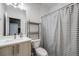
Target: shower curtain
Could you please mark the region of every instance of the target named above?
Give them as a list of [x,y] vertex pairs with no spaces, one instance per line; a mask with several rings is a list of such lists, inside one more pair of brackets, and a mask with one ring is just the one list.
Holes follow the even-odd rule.
[[75,5],[68,6],[57,11],[48,15],[42,17],[41,20],[42,18],[41,31],[41,35],[42,39],[41,37],[42,44],[41,42],[42,45],[47,51],[50,56],[70,56],[68,55],[72,56],[70,55],[76,56],[77,55],[76,50],[77,52],[77,43],[76,45],[77,41],[76,43],[77,39],[77,30],[78,16],[78,4],[73,4]]

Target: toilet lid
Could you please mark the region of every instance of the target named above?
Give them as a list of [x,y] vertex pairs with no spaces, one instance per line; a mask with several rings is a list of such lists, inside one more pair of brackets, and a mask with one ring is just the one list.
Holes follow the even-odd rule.
[[40,47],[36,49],[36,54],[39,56],[47,56],[48,55],[46,50]]

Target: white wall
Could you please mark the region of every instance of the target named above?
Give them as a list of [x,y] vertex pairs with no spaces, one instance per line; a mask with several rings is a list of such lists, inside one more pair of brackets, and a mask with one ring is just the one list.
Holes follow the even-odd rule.
[[4,12],[5,8],[4,10],[4,5],[0,3],[0,35],[3,35],[4,29],[4,22],[3,24],[4,18]]
[[[15,8],[11,6],[6,6],[6,10],[7,16],[8,17],[16,18],[21,20],[21,32],[24,33],[25,33],[25,28],[26,16],[26,12],[17,8]],[[7,19],[7,36],[9,33],[9,28],[8,30],[9,26],[8,25],[9,25],[8,21],[10,20]]]
[[27,20],[31,19],[30,20],[30,21],[39,22],[40,22],[40,11],[41,7],[40,9],[40,4],[36,3],[35,4],[31,3],[26,3],[25,5],[26,9],[27,13],[26,11],[27,16]]
[[54,11],[58,9],[63,7],[64,6],[68,4],[69,3],[54,3],[56,4],[52,3],[54,4],[50,3],[51,4],[47,3],[49,4],[43,3],[45,4],[39,3],[26,3],[25,5],[26,9],[27,13],[26,11],[28,21],[30,19],[32,21],[37,22],[41,22],[41,18],[40,20],[41,16],[42,16]]
[[[48,6],[42,6],[41,11],[41,16],[43,16],[54,11],[63,7],[69,4],[70,3],[57,3],[57,4],[53,6],[53,4],[52,4]],[[51,6],[51,7],[50,8],[50,6]]]

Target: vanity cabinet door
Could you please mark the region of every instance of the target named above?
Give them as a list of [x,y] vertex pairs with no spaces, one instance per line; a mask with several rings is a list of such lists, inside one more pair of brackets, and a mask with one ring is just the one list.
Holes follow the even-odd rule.
[[13,56],[13,47],[9,46],[7,47],[0,48],[0,56]]
[[17,45],[13,45],[13,54],[14,56],[18,56],[19,54],[19,44]]
[[19,44],[19,55],[22,56],[31,56],[31,42],[27,42]]

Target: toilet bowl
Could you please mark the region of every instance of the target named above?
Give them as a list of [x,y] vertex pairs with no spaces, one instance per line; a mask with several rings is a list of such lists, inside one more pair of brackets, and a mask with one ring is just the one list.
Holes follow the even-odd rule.
[[40,47],[40,39],[34,39],[36,40],[32,40],[32,45],[35,50],[37,56],[48,56],[48,54],[46,50],[44,48]]
[[36,50],[36,54],[39,56],[48,56],[47,52],[44,48],[38,47],[40,48],[34,49]]

